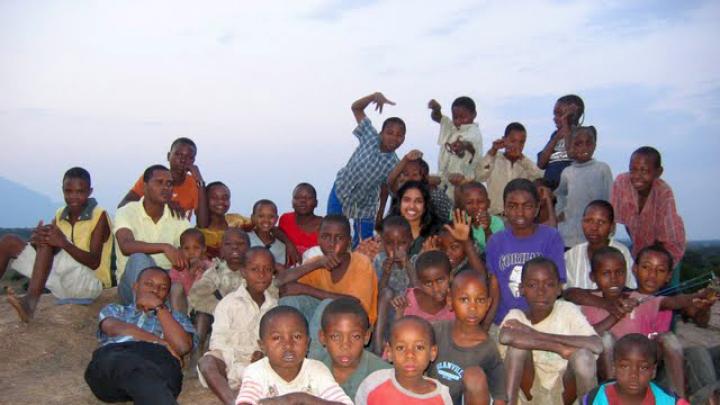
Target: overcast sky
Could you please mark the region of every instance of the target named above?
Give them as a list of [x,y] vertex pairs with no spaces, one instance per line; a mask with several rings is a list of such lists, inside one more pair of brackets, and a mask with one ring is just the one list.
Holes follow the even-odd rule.
[[232,188],[232,211],[248,214],[255,199],[270,198],[289,211],[292,186],[307,180],[318,188],[321,215],[335,174],[356,147],[350,104],[359,97],[379,90],[398,103],[380,115],[369,113],[376,125],[392,114],[406,120],[409,132],[399,155],[416,148],[422,150],[434,170],[437,166],[437,125],[430,120],[426,101],[435,97],[447,110],[455,97],[468,94],[476,101],[485,150],[511,120],[523,122],[529,130],[525,154],[535,157],[553,129],[552,108],[558,96],[577,93],[586,101],[586,123],[598,127],[597,158],[610,164],[615,175],[627,170],[630,152],[641,145],[653,145],[663,153],[666,180],[673,187],[690,239],[719,238],[720,217],[720,67],[720,3],[716,1],[431,1],[121,1],[0,1],[0,175],[61,201],[60,180],[65,169],[80,164],[92,173],[96,196],[102,205],[113,209],[147,165],[164,162],[171,140],[186,135],[199,143],[197,163],[207,181],[222,180]]

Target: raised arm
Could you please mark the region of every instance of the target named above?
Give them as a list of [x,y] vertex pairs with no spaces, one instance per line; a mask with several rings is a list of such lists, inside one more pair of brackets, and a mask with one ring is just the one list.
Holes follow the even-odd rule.
[[441,106],[435,99],[431,99],[428,104],[428,108],[431,109],[431,119],[436,122],[440,124],[442,117]]
[[397,181],[400,175],[404,169],[406,164],[411,161],[417,160],[422,158],[423,154],[421,151],[414,149],[407,153],[393,169],[389,174],[387,180],[387,184],[391,192],[396,192],[399,187]]
[[366,118],[365,109],[369,104],[373,103],[377,104],[375,108],[381,114],[383,109],[384,104],[396,105],[395,103],[386,98],[381,92],[376,92],[361,98],[357,100],[351,105],[351,109],[355,118],[357,123],[359,123]]

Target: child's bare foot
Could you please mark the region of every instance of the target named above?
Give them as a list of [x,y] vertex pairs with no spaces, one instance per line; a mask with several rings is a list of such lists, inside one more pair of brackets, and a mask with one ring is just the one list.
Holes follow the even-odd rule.
[[34,314],[34,308],[30,308],[25,299],[17,296],[11,287],[6,287],[7,299],[11,306],[15,309],[19,316],[21,321],[27,323],[33,318]]

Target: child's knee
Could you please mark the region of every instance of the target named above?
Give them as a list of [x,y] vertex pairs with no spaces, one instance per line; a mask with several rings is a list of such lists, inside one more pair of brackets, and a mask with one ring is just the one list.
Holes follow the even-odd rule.
[[2,253],[13,257],[17,257],[22,251],[25,248],[26,244],[23,240],[16,236],[11,234],[8,234],[0,237],[0,253]]
[[198,369],[203,375],[207,375],[208,373],[219,372],[220,370],[225,368],[224,362],[221,360],[211,355],[203,355],[198,361]]
[[659,336],[659,341],[661,345],[661,348],[664,354],[678,355],[682,356],[683,352],[683,348],[681,343],[675,334],[671,332],[667,332]]
[[604,351],[606,352],[610,352],[611,353],[613,349],[616,342],[615,336],[611,333],[606,331],[601,336]]
[[579,375],[596,375],[596,361],[595,356],[590,350],[582,348],[584,349],[579,349],[573,353],[569,360],[571,366],[575,373]]
[[464,392],[470,392],[477,393],[488,392],[488,386],[487,377],[482,368],[476,366],[474,367],[469,367],[464,370],[462,381]]

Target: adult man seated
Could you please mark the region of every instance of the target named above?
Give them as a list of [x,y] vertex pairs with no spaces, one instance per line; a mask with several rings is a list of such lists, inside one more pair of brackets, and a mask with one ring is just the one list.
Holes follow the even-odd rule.
[[173,180],[170,171],[162,165],[153,165],[146,169],[143,175],[144,195],[139,201],[130,202],[118,209],[114,223],[116,243],[118,291],[121,303],[127,305],[133,302],[132,287],[141,271],[148,267],[156,266],[167,270],[172,267],[180,269],[187,267],[187,260],[178,246],[181,233],[191,226],[187,219],[174,217],[168,205],[172,195]]

